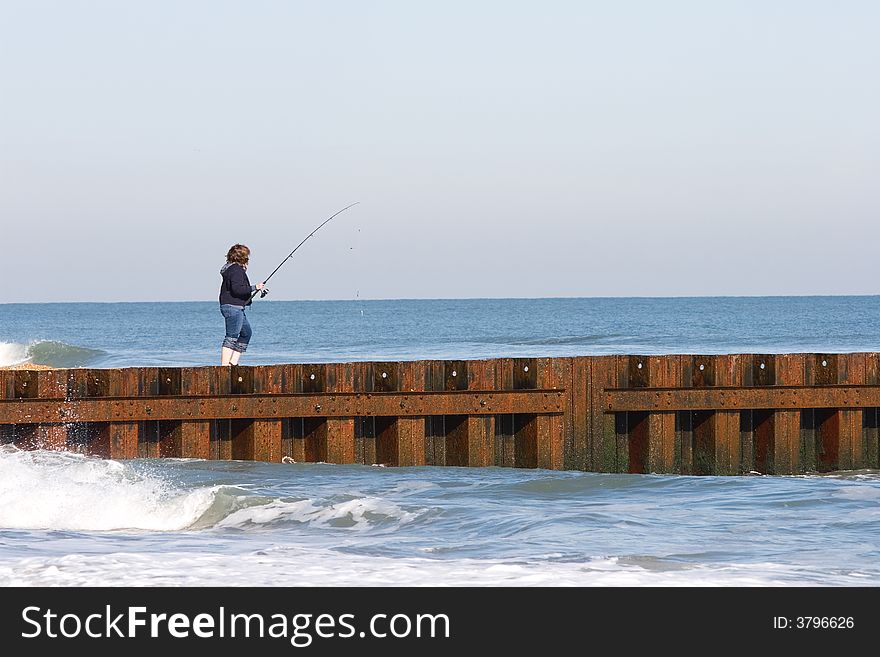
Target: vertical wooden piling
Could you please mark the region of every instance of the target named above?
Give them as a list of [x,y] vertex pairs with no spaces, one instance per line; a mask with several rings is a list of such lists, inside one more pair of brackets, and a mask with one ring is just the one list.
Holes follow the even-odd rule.
[[[178,443],[175,447],[175,451],[182,457],[207,459],[211,458],[211,435],[212,429],[210,420],[188,419],[180,422],[177,433]],[[182,369],[180,373],[180,395],[210,395],[212,391],[213,367],[206,367],[192,368],[188,367]]]
[[[813,470],[825,472],[841,469],[851,469],[864,459],[864,412],[860,409],[811,409],[804,412],[811,420],[802,450],[805,461],[800,471]],[[811,354],[805,358],[805,384],[816,386],[843,384],[862,384],[866,381],[867,369],[866,354]]]
[[[537,468],[539,460],[538,450],[539,438],[534,414],[514,414],[513,419],[514,443],[514,466],[522,468]],[[536,389],[538,385],[538,374],[537,359],[531,358],[515,358],[513,362],[513,385],[516,390]]]
[[72,451],[104,458],[111,458],[110,422],[89,422],[77,421],[76,412],[76,400],[88,398],[110,396],[109,374],[108,370],[92,369],[71,370],[68,379],[68,396],[71,401],[74,424],[68,430],[67,448]]
[[[443,466],[447,465],[446,420],[446,415],[437,414],[427,417],[426,422],[426,465],[432,465]],[[435,361],[426,362],[426,386],[428,390],[441,391],[446,390],[446,365],[444,361]]]
[[[232,421],[228,419],[219,419],[212,423],[211,432],[211,457],[220,460],[233,460],[233,440]],[[210,368],[210,374],[212,393],[218,395],[231,395],[231,366],[218,366]]]
[[[616,418],[618,470],[632,473],[671,472],[674,467],[676,452],[676,413],[669,411],[651,412],[635,411]],[[617,386],[623,388],[681,386],[681,365],[679,356],[618,356],[617,361]]]
[[[863,458],[860,464],[856,464],[855,467],[876,469],[880,467],[880,444],[878,426],[878,407],[863,409],[863,447],[862,452]],[[866,384],[873,385],[880,385],[880,354],[872,352],[866,354]]]
[[[865,448],[864,411],[860,409],[844,409],[839,411],[840,417],[839,421],[838,458],[837,468],[843,470],[855,469],[864,467]],[[861,385],[865,383],[867,372],[867,355],[862,353],[839,354],[838,361],[839,383],[844,384]]]
[[[672,411],[649,413],[648,424],[648,436],[649,446],[648,451],[649,463],[648,472],[673,472],[675,467],[677,447],[680,452],[680,438],[677,442],[677,413]],[[681,357],[670,355],[668,356],[651,356],[647,358],[648,379],[652,387],[680,387],[682,383],[682,368]]]
[[[19,399],[32,399],[38,397],[37,371],[19,370],[9,372],[6,384],[6,398]],[[37,424],[18,424],[8,429],[9,442],[13,442],[17,447],[24,449],[34,449],[38,447],[39,435]]]
[[[564,465],[566,436],[570,436],[567,442],[571,443],[571,423],[569,410],[570,406],[566,405],[565,413],[561,414],[535,416],[537,443],[538,467],[549,469],[562,470]],[[537,362],[537,387],[543,389],[570,389],[571,371],[571,358],[539,358]]]
[[569,384],[568,405],[569,410],[567,414],[570,424],[570,431],[567,435],[564,463],[565,469],[588,471],[592,469],[592,457],[590,447],[590,419],[591,367],[593,359],[586,357],[571,358],[571,375]]
[[[181,458],[182,454],[182,422],[178,420],[162,420],[157,422],[159,456],[164,457],[172,457]],[[163,368],[158,369],[157,373],[156,392],[159,396],[179,396],[181,392],[181,382],[182,372],[181,368]]]
[[[142,458],[157,458],[161,456],[160,449],[160,439],[159,422],[154,420],[139,421],[138,455]],[[152,367],[137,368],[138,376],[138,396],[158,396],[159,378],[159,369]]]
[[[446,465],[479,467],[493,465],[495,458],[494,454],[495,438],[495,417],[491,415],[467,416],[445,415],[444,420]],[[449,361],[445,363],[444,390],[486,390],[491,388],[495,381],[495,361]]]
[[[253,452],[253,460],[272,462],[280,462],[282,457],[282,430],[283,420],[276,418],[269,419],[253,419],[247,429]],[[252,368],[252,384],[254,393],[269,394],[281,392],[283,385],[283,369],[278,366],[258,366]]]
[[[111,458],[118,459],[132,459],[138,457],[138,443],[139,429],[137,421],[118,421],[109,424],[109,445]],[[109,370],[109,395],[118,397],[137,396],[139,387],[137,370],[133,368]]]
[[[304,431],[303,418],[299,417],[282,419],[282,458],[286,457],[297,462],[303,462],[305,458]],[[303,378],[301,365],[294,364],[280,366],[282,370],[282,393],[302,393]]]
[[[305,417],[303,423],[304,461],[309,462],[327,462],[327,429],[326,418],[320,417]],[[315,364],[302,365],[302,389],[304,393],[324,392],[325,386],[325,366]]]
[[[495,415],[494,465],[504,467],[513,467],[515,463],[515,445],[514,414],[509,414]],[[514,362],[512,358],[502,358],[496,360],[495,371],[496,376],[495,383],[495,388],[499,390],[514,390],[514,378],[513,374]]]
[[[424,416],[402,417],[397,419],[398,441],[403,447],[399,452],[401,465],[426,466],[426,442],[429,431],[428,426],[428,418]],[[398,385],[400,390],[407,392],[422,392],[426,390],[427,384],[429,363],[425,361],[398,363]]]
[[[774,463],[773,474],[791,474],[800,471],[801,431],[801,410],[776,410],[774,414]],[[783,354],[776,356],[775,363],[776,385],[804,385],[805,361],[803,354]]]
[[[373,417],[373,429],[375,437],[375,462],[383,465],[394,466],[404,463],[410,464],[412,457],[409,440],[401,440],[399,421],[397,417],[383,416]],[[392,362],[374,362],[365,365],[366,379],[369,392],[390,392],[399,390],[400,367],[402,363]]]
[[617,472],[616,437],[617,416],[623,416],[623,413],[605,413],[603,396],[605,389],[617,387],[617,356],[599,356],[590,358],[590,382],[588,391],[589,409],[589,449],[591,470],[597,472]]
[[[690,449],[683,450],[690,456],[690,466],[682,472],[702,475],[720,475],[739,474],[742,466],[741,443],[741,415],[739,411],[714,410],[689,411],[689,421],[683,422],[690,430]],[[720,355],[716,356],[682,356],[684,386],[697,388],[723,386],[742,386],[743,372],[741,359],[737,356]]]
[[[742,412],[743,426],[741,445],[743,471],[767,474],[773,472],[775,448],[773,444],[775,432],[774,425],[775,414],[769,409],[752,409]],[[743,385],[747,387],[763,387],[775,384],[775,356],[766,354],[744,357]]]
[[[326,418],[325,424],[327,462],[339,464],[350,464],[356,462],[355,418],[351,417]],[[355,383],[356,373],[359,365],[351,363],[340,363],[325,365],[325,392],[353,392]]]
[[[67,382],[68,374],[66,370],[44,370],[38,372],[37,382],[38,388],[38,397],[65,400],[67,395]],[[38,430],[37,448],[53,450],[65,450],[67,446],[68,426],[62,420],[56,423],[40,424]],[[64,411],[64,405],[62,401],[59,411]],[[136,444],[137,428],[135,424],[135,446]],[[59,413],[59,421],[62,419]]]
[[[282,420],[274,419],[233,419],[230,424],[232,448],[232,458],[238,460],[274,461],[280,463],[282,443]],[[245,395],[257,392],[279,392],[282,386],[281,371],[271,367],[255,367],[234,366],[230,367],[230,390],[232,395]],[[234,406],[233,400],[229,402]]]

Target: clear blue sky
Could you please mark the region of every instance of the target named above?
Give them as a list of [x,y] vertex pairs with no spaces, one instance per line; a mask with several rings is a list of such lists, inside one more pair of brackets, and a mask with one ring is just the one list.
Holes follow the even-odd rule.
[[880,244],[880,84],[880,4],[854,1],[386,2],[0,0],[0,210],[6,278],[0,301],[153,300],[215,299],[224,252],[237,240],[252,246],[252,280],[266,275],[314,226],[345,204],[362,202],[313,238],[269,285],[276,299],[525,296],[832,294],[877,293]]

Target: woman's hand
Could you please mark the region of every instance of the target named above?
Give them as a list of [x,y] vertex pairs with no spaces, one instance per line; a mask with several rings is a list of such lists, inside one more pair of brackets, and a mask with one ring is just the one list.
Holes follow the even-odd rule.
[[260,282],[255,286],[257,290],[262,290],[265,288],[265,284],[264,282]]

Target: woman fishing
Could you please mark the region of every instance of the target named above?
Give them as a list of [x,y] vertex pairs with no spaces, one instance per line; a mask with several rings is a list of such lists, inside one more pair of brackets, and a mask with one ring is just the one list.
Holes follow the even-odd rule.
[[252,335],[252,331],[245,313],[245,308],[251,304],[252,298],[256,291],[265,289],[265,283],[258,283],[255,287],[251,285],[246,273],[249,259],[250,249],[243,244],[235,244],[228,250],[226,263],[220,270],[222,280],[219,297],[220,311],[225,320],[225,336],[221,349],[221,365],[237,365],[241,356],[246,350]]

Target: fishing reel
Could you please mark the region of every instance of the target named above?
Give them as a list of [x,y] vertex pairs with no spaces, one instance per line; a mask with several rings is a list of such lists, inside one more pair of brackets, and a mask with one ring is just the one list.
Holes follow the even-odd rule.
[[268,293],[269,292],[268,288],[263,288],[260,292],[260,298],[264,298]]

